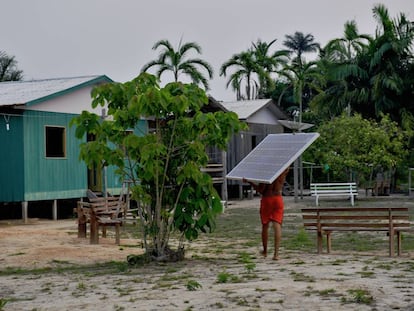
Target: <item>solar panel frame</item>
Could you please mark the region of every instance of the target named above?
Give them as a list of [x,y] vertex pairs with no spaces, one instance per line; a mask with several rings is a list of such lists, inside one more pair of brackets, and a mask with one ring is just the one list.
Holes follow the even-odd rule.
[[232,179],[239,180],[246,179],[250,181],[270,184],[298,158],[319,136],[319,133],[286,133],[284,134],[269,134],[243,159],[226,175],[226,179]]

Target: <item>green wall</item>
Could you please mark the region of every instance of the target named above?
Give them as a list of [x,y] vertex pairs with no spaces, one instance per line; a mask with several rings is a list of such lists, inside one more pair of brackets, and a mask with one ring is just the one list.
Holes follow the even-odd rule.
[[[25,165],[24,176],[24,186],[25,190],[24,201],[44,200],[83,197],[87,188],[87,172],[86,165],[79,160],[79,145],[81,141],[75,138],[75,127],[69,127],[69,122],[75,116],[70,114],[30,111],[26,111],[25,114],[23,130],[24,150],[24,161]],[[66,138],[66,156],[63,158],[46,158],[45,130],[46,126],[61,126],[65,128]]]
[[[0,202],[15,202],[45,200],[64,199],[84,197],[87,189],[87,169],[85,163],[79,160],[79,146],[82,141],[75,138],[75,127],[69,127],[70,120],[76,115],[70,114],[34,111],[24,111],[22,116],[10,117],[8,131],[3,117],[0,121]],[[64,158],[46,158],[45,130],[46,126],[64,127],[66,136],[66,153]],[[118,194],[122,186],[122,177],[115,175],[115,167],[108,167],[107,173],[108,191],[114,194]],[[142,120],[135,130],[137,134],[147,132],[146,121]]]
[[[22,133],[23,123],[23,117],[15,113],[11,115],[0,115],[0,202],[18,202],[23,200],[24,196],[24,191],[23,178],[24,174],[23,149]],[[6,119],[9,125],[9,131],[6,127]]]

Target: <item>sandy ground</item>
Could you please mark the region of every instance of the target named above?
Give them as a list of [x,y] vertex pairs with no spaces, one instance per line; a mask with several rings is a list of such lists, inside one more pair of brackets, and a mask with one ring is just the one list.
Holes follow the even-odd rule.
[[[132,253],[139,254],[143,250],[138,247],[129,247],[140,243],[136,239],[121,238],[121,247],[114,245],[114,238],[101,239],[100,245],[90,245],[88,240],[76,238],[76,220],[64,220],[54,221],[31,219],[29,224],[0,221],[0,272],[12,269],[40,269],[30,272],[0,273],[0,311],[2,301],[7,301],[2,310],[242,310],[414,310],[414,253],[405,253],[403,257],[390,258],[383,252],[379,254],[335,254],[330,255],[298,252],[282,252],[281,260],[275,261],[257,256],[249,263],[243,262],[239,256],[224,258],[211,252],[203,256],[203,243],[193,243],[183,262],[163,264],[153,263],[131,269],[123,265],[111,273],[102,273],[102,269],[93,267],[99,263],[113,261],[125,262],[126,256]],[[89,267],[82,270],[64,269],[72,264]],[[258,204],[251,201],[241,201],[231,206],[243,204]]]

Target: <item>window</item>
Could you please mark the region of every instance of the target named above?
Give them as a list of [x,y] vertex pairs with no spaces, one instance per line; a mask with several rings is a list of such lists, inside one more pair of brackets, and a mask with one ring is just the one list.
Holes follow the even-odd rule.
[[66,156],[65,140],[65,128],[63,127],[46,126],[45,130],[46,144],[46,157],[61,158],[62,158]]

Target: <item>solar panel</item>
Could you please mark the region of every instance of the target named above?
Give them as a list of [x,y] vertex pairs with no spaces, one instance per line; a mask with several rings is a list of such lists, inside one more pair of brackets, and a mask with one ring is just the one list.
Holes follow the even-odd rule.
[[319,133],[290,133],[288,134],[269,134],[243,159],[225,176],[229,179],[246,179],[254,182],[271,183],[287,168],[319,137]]

